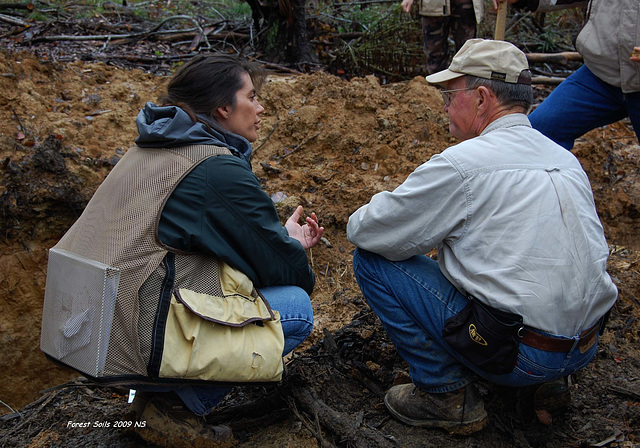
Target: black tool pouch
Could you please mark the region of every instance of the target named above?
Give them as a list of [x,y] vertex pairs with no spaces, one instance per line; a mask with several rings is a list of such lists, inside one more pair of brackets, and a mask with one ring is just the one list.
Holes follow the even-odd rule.
[[498,374],[504,374],[512,372],[516,365],[519,346],[518,332],[523,328],[523,319],[520,315],[491,308],[470,297],[469,304],[457,314],[445,321],[445,325],[442,332],[444,340],[456,351],[475,366],[489,373]]

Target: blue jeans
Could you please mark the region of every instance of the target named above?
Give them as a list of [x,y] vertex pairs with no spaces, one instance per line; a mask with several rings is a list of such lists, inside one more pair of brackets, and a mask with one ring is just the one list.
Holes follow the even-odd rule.
[[[313,328],[313,310],[309,296],[304,290],[296,286],[273,286],[260,289],[260,291],[268,301],[272,308],[280,313],[285,342],[283,356],[292,351],[309,336]],[[188,409],[197,415],[202,416],[207,415],[224,397],[232,388],[228,386],[185,386],[178,389],[161,386],[157,387],[147,388],[142,389],[150,392],[165,392],[174,391],[180,398]]]
[[569,150],[573,148],[575,139],[596,128],[616,122],[629,116],[636,134],[640,142],[640,92],[624,94],[621,89],[606,83],[593,74],[584,64],[583,66],[556,87],[553,91],[529,116],[533,127],[557,143]]
[[354,253],[353,262],[355,275],[362,292],[369,305],[378,316],[400,355],[409,365],[412,382],[427,392],[437,393],[450,392],[471,383],[472,372],[496,384],[518,387],[542,383],[567,375],[586,366],[595,355],[597,343],[583,354],[577,347],[578,338],[557,337],[577,341],[569,352],[548,352],[520,344],[517,366],[512,373],[499,375],[487,373],[475,367],[454,351],[442,339],[442,330],[446,320],[461,311],[469,300],[455,288],[441,272],[437,262],[425,256],[415,256],[403,261],[393,262],[381,256],[358,248]]

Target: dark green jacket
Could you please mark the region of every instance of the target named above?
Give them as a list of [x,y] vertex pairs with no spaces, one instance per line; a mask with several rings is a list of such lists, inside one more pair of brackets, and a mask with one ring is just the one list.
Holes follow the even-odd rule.
[[260,183],[252,171],[249,161],[251,145],[243,138],[214,128],[210,129],[200,123],[195,123],[178,107],[158,107],[148,102],[136,121],[140,135],[136,141],[139,147],[172,147],[190,144],[210,144],[229,148],[233,154],[211,157],[196,166],[178,185],[166,203],[161,216],[158,231],[159,240],[166,245],[181,251],[216,256],[247,275],[257,288],[276,285],[296,285],[311,294],[315,281],[305,250],[299,242],[289,237],[287,230],[281,225],[279,217],[271,199],[261,188]]

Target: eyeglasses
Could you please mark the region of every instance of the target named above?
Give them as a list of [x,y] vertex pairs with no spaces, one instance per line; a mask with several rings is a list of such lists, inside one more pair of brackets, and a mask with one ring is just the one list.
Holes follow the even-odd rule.
[[447,106],[450,105],[451,99],[451,93],[454,92],[465,91],[474,90],[478,87],[474,87],[470,88],[459,89],[445,90],[441,90],[442,97],[446,107]]

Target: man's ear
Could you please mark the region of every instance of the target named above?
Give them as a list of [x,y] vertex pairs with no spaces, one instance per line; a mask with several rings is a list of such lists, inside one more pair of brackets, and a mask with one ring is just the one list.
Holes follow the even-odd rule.
[[484,110],[491,105],[492,96],[496,96],[485,86],[480,86],[477,88],[478,94],[477,106],[478,110]]

